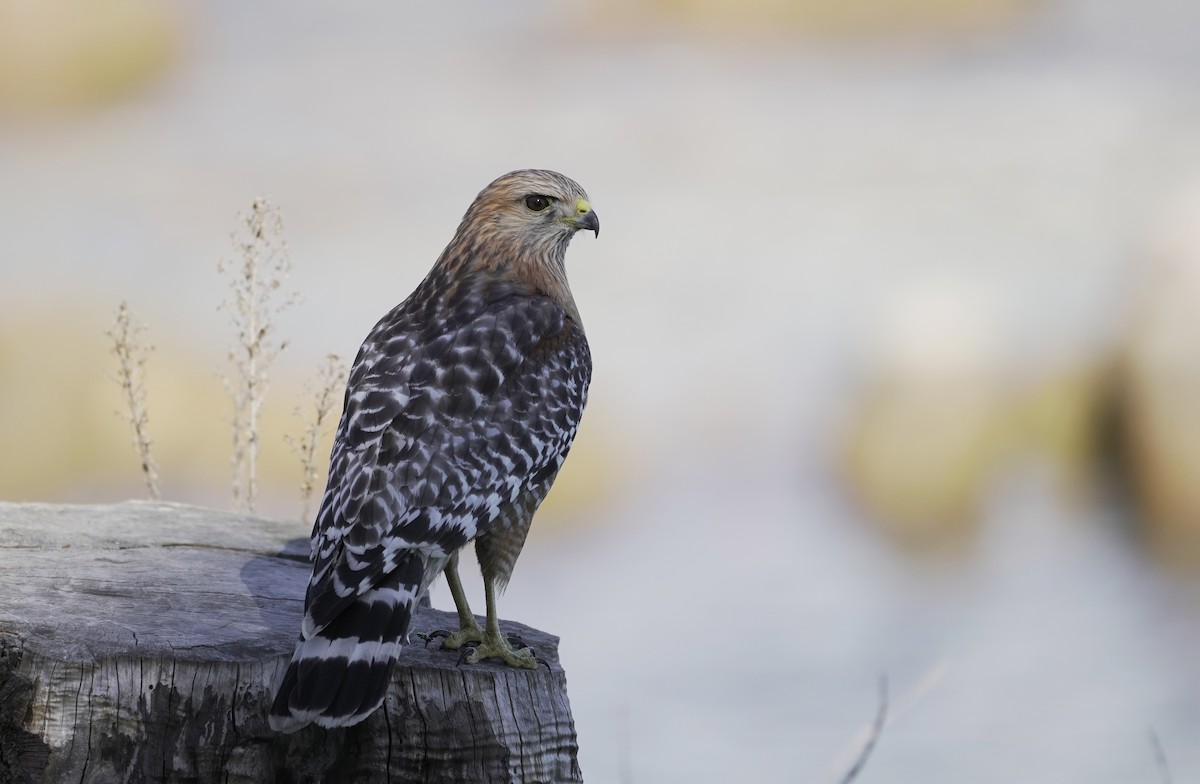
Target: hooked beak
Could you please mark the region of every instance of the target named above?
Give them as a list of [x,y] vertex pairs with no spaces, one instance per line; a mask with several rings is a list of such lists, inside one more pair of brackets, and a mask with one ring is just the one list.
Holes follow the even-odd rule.
[[579,199],[576,203],[576,214],[573,220],[573,224],[577,230],[592,230],[598,239],[600,225],[598,217],[595,212],[591,209],[590,205],[585,199]]
[[594,232],[594,236],[598,238],[600,227],[598,217],[594,211],[590,211],[576,218],[576,225],[578,229],[585,230],[590,230]]

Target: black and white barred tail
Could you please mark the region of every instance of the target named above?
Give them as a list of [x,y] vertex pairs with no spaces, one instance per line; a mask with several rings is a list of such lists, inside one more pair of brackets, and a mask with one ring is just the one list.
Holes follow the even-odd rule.
[[311,723],[328,728],[354,725],[364,720],[383,703],[398,654],[406,637],[413,612],[424,586],[420,564],[402,565],[383,577],[378,585],[351,599],[331,622],[299,640],[270,712],[269,723],[274,731],[293,732]]

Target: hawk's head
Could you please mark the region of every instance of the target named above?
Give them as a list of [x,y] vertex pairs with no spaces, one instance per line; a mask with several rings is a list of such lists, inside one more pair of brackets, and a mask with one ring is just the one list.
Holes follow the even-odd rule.
[[485,242],[494,240],[510,247],[514,245],[528,251],[562,252],[572,236],[581,229],[593,231],[598,236],[599,222],[582,187],[570,178],[549,170],[519,170],[503,175],[487,186],[477,197],[464,217],[459,233],[469,232]]
[[[580,323],[565,271],[565,252],[571,238],[581,229],[599,233],[599,222],[583,189],[573,180],[555,172],[544,170],[519,170],[503,175],[480,192],[463,218],[454,237],[439,258],[429,279],[443,282],[497,279],[520,282],[560,304],[571,318]],[[452,297],[467,290],[448,284],[439,296]]]

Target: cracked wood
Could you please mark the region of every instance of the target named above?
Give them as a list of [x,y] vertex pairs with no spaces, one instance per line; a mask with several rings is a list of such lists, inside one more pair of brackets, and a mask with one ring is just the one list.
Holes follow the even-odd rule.
[[[535,672],[488,664],[457,667],[457,655],[416,643],[404,649],[383,708],[360,726],[330,731],[310,727],[294,735],[276,735],[266,725],[266,711],[292,649],[308,575],[308,531],[298,524],[263,520],[176,504],[132,502],[105,507],[0,503],[0,781],[167,782],[581,781],[575,732],[555,637],[516,623],[502,622],[504,631],[521,635],[550,665]],[[456,615],[422,608],[414,618],[413,631],[456,627]]]

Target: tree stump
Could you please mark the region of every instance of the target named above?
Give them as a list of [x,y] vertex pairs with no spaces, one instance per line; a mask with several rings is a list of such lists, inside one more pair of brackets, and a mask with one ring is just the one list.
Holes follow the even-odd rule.
[[[356,727],[327,730],[311,726],[291,735],[274,734],[267,725],[267,711],[294,647],[309,573],[307,531],[301,526],[174,504],[131,502],[108,506],[0,504],[0,781],[35,782],[580,782],[576,740],[556,638],[520,624],[501,622],[505,632],[519,634],[550,665],[531,672],[489,663],[458,666],[458,655],[414,641],[403,649],[383,708]],[[456,614],[421,608],[414,617],[413,632],[457,628]]]

